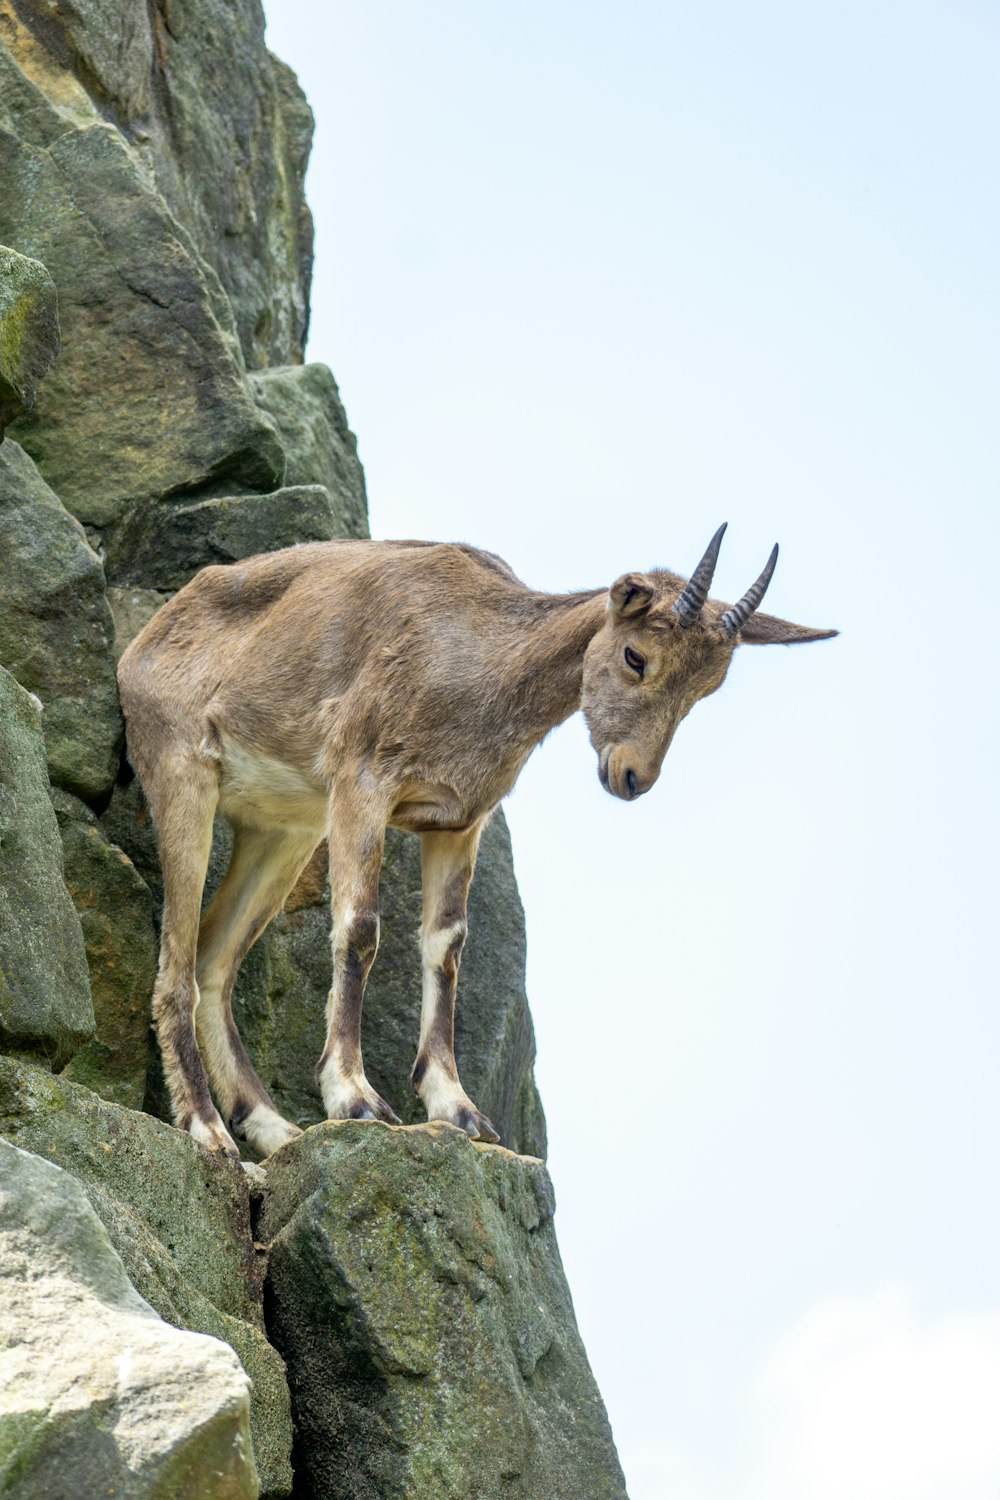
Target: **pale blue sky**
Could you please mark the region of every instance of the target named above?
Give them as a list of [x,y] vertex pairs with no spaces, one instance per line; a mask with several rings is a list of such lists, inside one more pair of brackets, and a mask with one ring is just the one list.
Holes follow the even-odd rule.
[[[531,761],[508,807],[529,931],[529,980],[565,1260],[583,1332],[615,1429],[633,1500],[865,1500],[980,1499],[1000,1493],[1000,1333],[995,905],[997,707],[994,660],[997,524],[998,21],[986,4],[561,4],[285,0],[269,6],[270,45],[298,71],[318,120],[309,192],[318,230],[310,354],[336,371],[368,475],[373,534],[465,539],[502,553],[531,584],[553,590],[604,584],[629,567],[692,568],[720,520],[730,521],[716,583],[721,598],[740,594],[781,541],[770,609],[844,634],[827,646],[741,651],[725,688],[683,724],[655,791],[632,807],[606,797],[580,720],[553,735]],[[836,1392],[872,1388],[873,1429]],[[969,1387],[962,1426],[943,1397]],[[901,1402],[896,1426],[877,1395],[891,1388]],[[972,1397],[995,1396],[988,1431]]]

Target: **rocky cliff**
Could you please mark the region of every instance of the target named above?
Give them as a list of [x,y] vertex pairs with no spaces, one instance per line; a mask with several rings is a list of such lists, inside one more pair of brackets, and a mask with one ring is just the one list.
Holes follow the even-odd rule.
[[[313,121],[292,73],[267,52],[258,0],[0,0],[0,437],[0,900],[0,1493],[24,1498],[297,1496],[331,1500],[613,1497],[625,1494],[606,1418],[579,1340],[557,1252],[524,976],[524,926],[502,816],[488,829],[472,894],[456,1036],[464,1081],[510,1149],[475,1145],[451,1127],[424,1125],[408,1084],[419,1014],[419,850],[414,839],[390,837],[383,874],[383,941],[366,1000],[365,1053],[371,1082],[397,1105],[409,1128],[326,1123],[313,1078],[330,967],[323,851],[244,965],[234,1001],[241,1032],[279,1108],[311,1130],[259,1169],[217,1159],[168,1125],[149,1017],[160,893],[155,844],[139,787],[123,760],[115,658],[156,609],[200,568],[297,542],[368,534],[364,478],[335,381],[324,365],[305,365],[312,227],[302,188]],[[218,827],[210,887],[226,867],[227,829]]]

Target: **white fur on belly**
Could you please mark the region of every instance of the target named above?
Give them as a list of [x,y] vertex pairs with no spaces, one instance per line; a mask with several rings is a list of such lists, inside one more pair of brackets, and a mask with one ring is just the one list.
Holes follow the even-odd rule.
[[249,749],[222,735],[222,779],[220,810],[225,814],[230,811],[257,815],[261,820],[316,829],[318,839],[327,825],[328,795],[321,784],[310,780],[297,769],[259,751]]

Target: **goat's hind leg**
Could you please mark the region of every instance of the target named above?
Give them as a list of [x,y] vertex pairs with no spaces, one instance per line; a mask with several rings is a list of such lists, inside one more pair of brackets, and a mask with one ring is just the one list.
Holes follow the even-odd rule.
[[212,840],[214,814],[218,799],[218,772],[214,764],[192,754],[161,758],[153,773],[144,779],[144,788],[156,831],[164,883],[164,902],[158,975],[153,996],[153,1013],[175,1124],[204,1145],[238,1157],[238,1149],[214,1105],[196,1039],[194,1019],[199,999],[196,978],[196,956],[201,903]]
[[234,829],[234,845],[227,874],[203,918],[198,943],[197,977],[200,999],[196,1015],[197,1036],[217,1100],[234,1133],[245,1138],[255,1150],[266,1156],[302,1132],[281,1116],[255,1070],[234,1022],[231,999],[240,964],[285,900],[319,840],[314,830],[257,829],[241,827]]

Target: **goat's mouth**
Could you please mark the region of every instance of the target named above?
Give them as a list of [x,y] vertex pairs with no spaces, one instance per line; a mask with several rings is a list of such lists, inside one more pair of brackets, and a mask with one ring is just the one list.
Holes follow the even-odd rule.
[[611,765],[611,749],[606,749],[600,753],[598,763],[598,774],[602,787],[611,795],[621,800],[632,801],[646,788],[640,788],[635,772],[628,768],[619,776],[613,776]]

